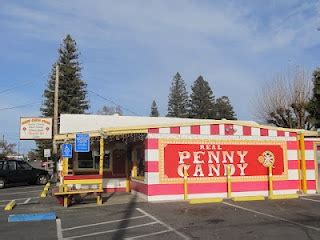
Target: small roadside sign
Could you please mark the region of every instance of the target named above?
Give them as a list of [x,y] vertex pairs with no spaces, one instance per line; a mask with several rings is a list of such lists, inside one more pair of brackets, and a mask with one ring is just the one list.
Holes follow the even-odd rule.
[[51,157],[51,149],[44,149],[44,157],[48,158]]
[[76,134],[75,145],[75,152],[89,152],[90,150],[90,138],[89,134]]
[[63,144],[62,147],[62,157],[67,158],[72,158],[72,144]]

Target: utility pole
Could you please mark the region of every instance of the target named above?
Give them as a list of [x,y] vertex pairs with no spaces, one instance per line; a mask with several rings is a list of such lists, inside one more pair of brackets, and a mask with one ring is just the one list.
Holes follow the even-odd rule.
[[58,106],[59,88],[59,66],[57,62],[56,65],[56,75],[55,82],[54,101],[54,110],[53,129],[53,159],[56,166],[57,158],[57,144],[55,138],[55,137],[58,133]]

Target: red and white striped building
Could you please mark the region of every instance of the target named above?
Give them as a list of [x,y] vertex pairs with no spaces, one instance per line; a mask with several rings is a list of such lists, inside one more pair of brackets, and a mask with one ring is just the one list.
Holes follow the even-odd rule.
[[[93,138],[102,134],[106,139],[104,182],[105,191],[125,191],[126,184],[130,184],[131,192],[149,201],[174,200],[182,200],[184,196],[184,182],[183,173],[185,169],[188,174],[188,199],[216,197],[227,198],[227,182],[226,169],[229,164],[231,168],[232,190],[232,196],[255,196],[259,195],[268,196],[268,169],[264,163],[272,161],[273,167],[273,193],[278,195],[295,193],[304,191],[308,194],[315,194],[318,190],[317,186],[318,178],[317,147],[320,142],[317,132],[300,130],[288,129],[260,125],[254,122],[239,121],[162,118],[116,116],[78,115],[61,115],[59,140],[73,139],[73,133],[86,132]],[[95,157],[99,155],[93,143],[92,149],[89,155],[82,156],[75,154],[73,161],[73,174],[92,174],[97,171]]]

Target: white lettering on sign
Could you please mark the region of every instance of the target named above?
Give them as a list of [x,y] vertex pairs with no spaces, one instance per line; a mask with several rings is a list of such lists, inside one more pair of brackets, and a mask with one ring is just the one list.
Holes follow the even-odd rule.
[[[223,151],[221,145],[203,145],[203,144],[199,146],[201,151],[179,151],[179,165],[177,171],[179,176],[182,177],[184,176],[184,170],[185,170],[194,177],[202,177],[206,176],[211,177],[227,176],[227,166],[230,165],[230,175],[234,175],[237,168],[241,177],[246,175],[245,171],[248,166],[245,159],[249,151]],[[193,173],[189,173],[191,165],[190,166],[191,163],[194,164]],[[203,171],[203,164],[207,164],[208,167],[206,168],[208,172]],[[187,164],[184,162],[189,162],[190,164]],[[239,164],[233,164],[236,162]]]

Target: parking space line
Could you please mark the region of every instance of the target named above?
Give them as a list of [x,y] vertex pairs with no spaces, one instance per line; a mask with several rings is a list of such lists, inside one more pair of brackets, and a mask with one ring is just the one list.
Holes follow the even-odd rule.
[[23,204],[27,204],[31,199],[32,198],[27,198],[23,203]]
[[61,224],[61,220],[57,218],[56,221],[57,236],[57,239],[59,240],[63,240],[63,236]]
[[37,192],[41,192],[41,189],[37,190],[31,191],[18,192],[8,193],[1,193],[1,196],[6,195],[13,195],[23,193],[30,193]]
[[223,204],[240,209],[257,214],[271,218],[281,221],[285,222],[302,227],[310,229],[317,231],[320,231],[320,228],[315,227],[308,225],[303,224],[293,221],[289,220],[279,217],[269,214],[261,212],[247,208],[239,206],[239,205],[232,204],[227,202],[223,202]]
[[151,236],[157,235],[169,232],[172,232],[172,230],[164,230],[162,231],[156,232],[148,234],[140,235],[132,237],[126,238],[125,239],[125,240],[129,240],[141,238]]
[[163,222],[150,214],[140,208],[136,208],[138,211],[146,215],[161,225],[165,227],[178,235],[184,239],[189,240],[190,238],[168,225]]
[[97,232],[88,234],[81,235],[69,237],[66,238],[68,239],[74,239],[88,237],[99,235],[107,233],[116,232],[123,230],[126,230],[136,228],[152,225],[157,224],[159,223],[156,221],[152,222],[143,224],[135,225],[123,228],[114,229],[106,231]]
[[[12,200],[17,200],[15,201],[20,200],[29,199],[29,198],[23,197],[25,198],[16,198],[12,199],[0,200],[0,202],[8,202]],[[31,197],[30,196],[30,200],[33,199],[37,199],[40,197]]]
[[316,202],[320,202],[320,200],[311,199],[303,197],[300,197],[300,199],[310,201]]
[[112,223],[113,223],[129,220],[142,218],[147,216],[146,215],[142,215],[142,216],[133,217],[129,218],[127,218],[116,220],[109,221],[97,223],[84,225],[68,228],[62,229],[62,231],[68,231],[76,229],[89,227],[101,225]]

